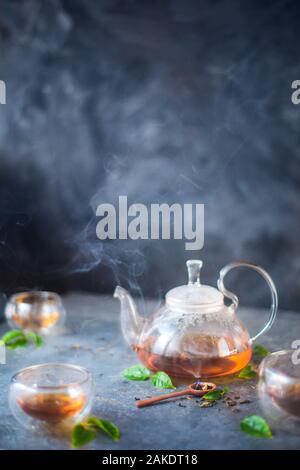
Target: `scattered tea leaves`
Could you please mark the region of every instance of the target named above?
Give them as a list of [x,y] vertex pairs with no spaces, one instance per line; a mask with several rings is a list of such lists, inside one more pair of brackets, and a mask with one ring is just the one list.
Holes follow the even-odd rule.
[[243,369],[242,369],[238,375],[238,378],[243,379],[251,379],[256,378],[257,374],[255,370],[251,364],[249,364]]
[[148,380],[150,377],[150,371],[144,366],[140,364],[138,364],[124,370],[121,374],[123,377],[129,379],[127,380],[141,381]]
[[201,402],[199,406],[202,408],[208,408],[213,406],[217,403],[216,402],[215,400],[205,400]]
[[272,437],[272,433],[268,424],[263,417],[256,415],[252,415],[245,418],[241,421],[240,426],[241,430],[246,433],[255,437],[262,438],[270,438]]
[[172,389],[176,388],[173,384],[171,378],[164,372],[162,371],[158,371],[160,372],[155,373],[151,378],[152,383],[155,387],[163,389],[168,389],[172,388]]
[[43,344],[43,340],[38,334],[34,332],[30,332],[26,333],[21,330],[14,329],[9,331],[2,336],[1,341],[10,349],[15,349],[19,348],[26,347],[32,342],[38,349]]
[[252,401],[248,399],[243,399],[245,400],[242,400],[238,403],[241,405],[245,404],[249,404],[253,402]]
[[218,400],[224,396],[224,395],[230,391],[229,387],[225,387],[222,389],[218,389],[210,391],[203,396],[202,398],[205,400],[213,401]]
[[91,416],[82,422],[78,424],[74,427],[72,431],[71,442],[73,448],[78,448],[83,446],[89,443],[94,440],[99,432],[103,432],[115,441],[120,440],[120,431],[118,427],[113,423],[108,420]]
[[229,407],[234,407],[238,404],[237,403],[235,400],[229,399],[226,401],[226,405]]
[[270,351],[266,348],[263,346],[259,344],[256,344],[253,349],[254,356],[256,356],[262,358],[263,358],[269,355],[270,353]]

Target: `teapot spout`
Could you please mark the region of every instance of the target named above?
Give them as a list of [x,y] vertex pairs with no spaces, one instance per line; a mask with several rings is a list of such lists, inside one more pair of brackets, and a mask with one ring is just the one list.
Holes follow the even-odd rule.
[[132,297],[127,290],[121,287],[122,286],[117,286],[114,293],[114,298],[118,298],[121,304],[121,327],[123,335],[128,344],[133,348],[138,345],[140,336],[144,325],[144,319],[138,314],[136,305]]

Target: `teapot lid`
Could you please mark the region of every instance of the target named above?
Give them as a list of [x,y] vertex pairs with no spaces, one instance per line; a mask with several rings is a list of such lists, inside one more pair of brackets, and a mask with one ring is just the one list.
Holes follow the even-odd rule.
[[195,309],[200,310],[211,311],[224,305],[224,296],[218,289],[211,286],[201,284],[200,279],[200,273],[203,263],[201,260],[188,260],[186,263],[188,271],[188,284],[176,287],[167,292],[166,297],[166,302],[170,307],[185,308],[195,310]]

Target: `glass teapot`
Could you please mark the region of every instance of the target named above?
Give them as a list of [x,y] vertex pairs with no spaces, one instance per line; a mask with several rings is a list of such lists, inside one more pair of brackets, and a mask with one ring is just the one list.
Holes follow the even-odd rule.
[[[121,301],[121,328],[126,341],[137,354],[140,360],[150,369],[154,371],[162,370],[174,377],[211,377],[222,376],[235,373],[246,366],[252,357],[252,342],[269,329],[273,323],[277,312],[278,300],[276,288],[271,278],[265,270],[258,266],[242,261],[230,263],[221,269],[218,281],[218,289],[211,286],[200,284],[200,271],[203,263],[199,260],[187,260],[188,284],[171,289],[166,295],[164,304],[149,318],[139,316],[134,300],[124,288],[117,286],[114,295]],[[236,314],[239,301],[236,295],[228,291],[224,286],[224,277],[232,269],[241,266],[251,268],[261,274],[268,284],[271,291],[272,302],[268,321],[255,337],[250,338],[249,333]],[[224,305],[224,296],[231,301],[229,306]]]

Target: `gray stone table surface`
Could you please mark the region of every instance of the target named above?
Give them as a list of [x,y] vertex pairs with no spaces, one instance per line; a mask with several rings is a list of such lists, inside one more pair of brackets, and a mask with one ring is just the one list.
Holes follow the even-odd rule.
[[[247,415],[260,412],[254,382],[237,380],[230,382],[230,387],[233,392],[252,402],[239,406],[240,412],[235,412],[221,400],[212,408],[200,408],[198,400],[184,398],[143,409],[137,409],[135,405],[135,397],[141,398],[159,393],[150,382],[128,382],[120,376],[121,370],[138,362],[134,353],[127,348],[121,335],[119,324],[119,303],[109,297],[76,293],[67,295],[64,300],[68,315],[64,334],[47,337],[45,346],[39,350],[32,348],[7,352],[7,363],[0,366],[0,416],[1,420],[0,433],[0,449],[70,449],[69,438],[34,433],[18,424],[11,413],[8,404],[8,390],[11,376],[21,368],[38,363],[51,362],[67,362],[85,366],[93,373],[96,384],[96,397],[92,413],[107,418],[116,423],[121,428],[122,436],[120,442],[113,442],[105,436],[100,436],[85,449],[173,449],[300,449],[300,436],[278,432],[272,439],[264,440],[245,435],[239,429],[240,420]],[[290,347],[293,340],[300,339],[300,313],[281,311],[272,330],[259,341],[271,350],[277,350]],[[239,314],[248,326],[251,333],[255,333],[267,318],[267,311],[240,308]],[[9,328],[3,321],[0,325],[0,335]],[[150,312],[152,305],[149,301],[146,305]]]

